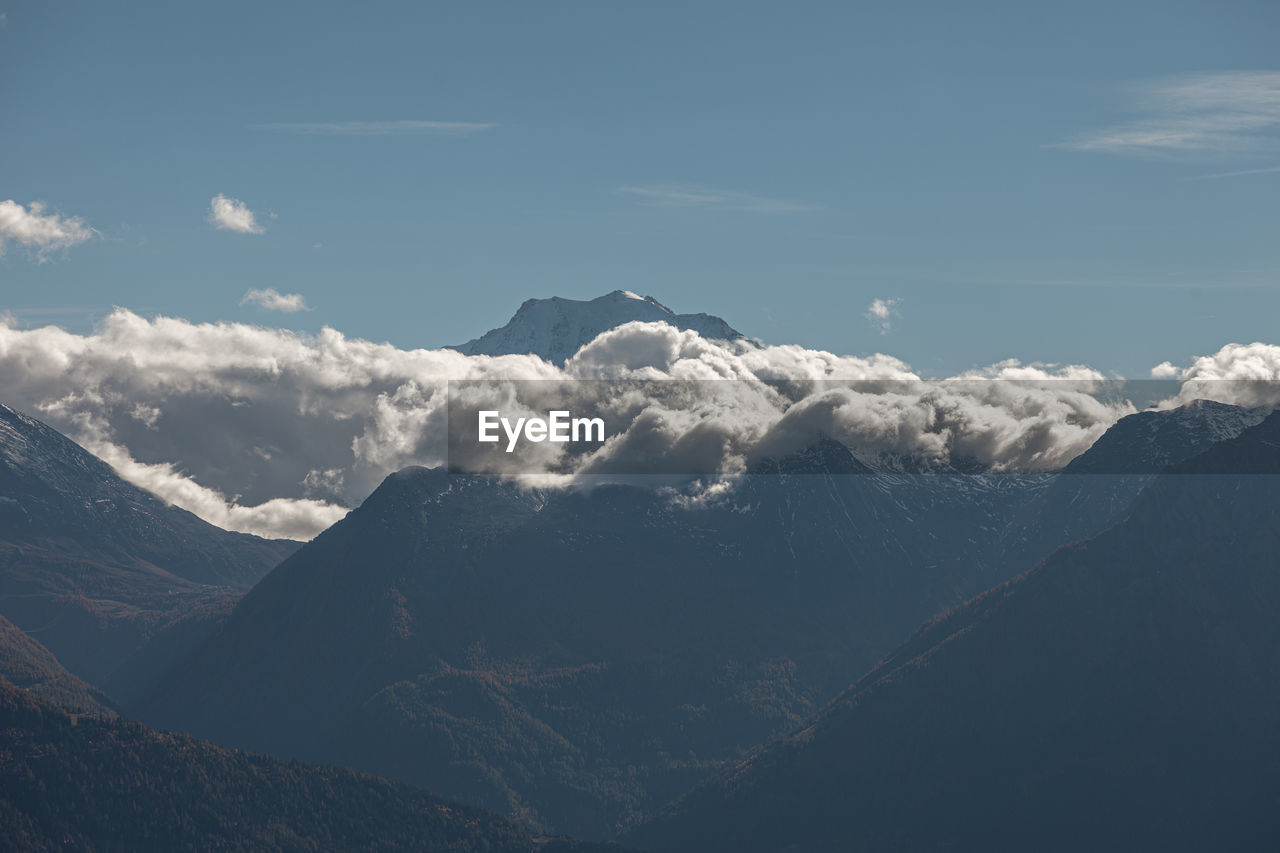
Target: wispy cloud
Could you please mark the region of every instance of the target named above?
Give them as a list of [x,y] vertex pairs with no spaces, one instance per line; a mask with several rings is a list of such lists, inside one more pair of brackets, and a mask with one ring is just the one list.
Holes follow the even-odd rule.
[[265,310],[292,313],[311,310],[302,294],[283,294],[272,288],[252,289],[246,292],[239,302],[240,306],[255,305]]
[[253,212],[241,201],[219,194],[211,200],[208,221],[218,229],[250,234],[259,234],[264,233],[265,229],[259,225]]
[[4,253],[7,243],[14,242],[33,250],[40,261],[47,260],[49,253],[83,243],[97,236],[97,232],[78,217],[66,217],[45,212],[45,205],[35,201],[28,207],[11,200],[0,201],[0,254]]
[[675,208],[702,208],[768,214],[792,214],[810,212],[819,208],[815,205],[786,199],[765,197],[738,191],[723,190],[693,185],[663,184],[645,187],[637,186],[625,186],[618,188],[617,192],[630,197],[647,206]]
[[1056,146],[1074,150],[1145,155],[1239,152],[1269,147],[1280,141],[1280,71],[1251,71],[1184,75],[1148,83],[1136,88],[1136,118],[1129,122],[1087,133]]
[[1280,166],[1215,173],[1188,177],[1186,180],[1206,180],[1275,173],[1280,173]]
[[900,302],[899,298],[876,298],[868,307],[867,313],[864,315],[873,325],[877,327],[882,335],[887,334],[891,331],[893,319],[900,315],[897,307]]
[[421,135],[466,136],[489,130],[499,125],[492,123],[442,121],[401,120],[395,121],[298,122],[282,122],[257,125],[262,129],[278,132],[308,135],[365,136],[408,135],[412,134]]

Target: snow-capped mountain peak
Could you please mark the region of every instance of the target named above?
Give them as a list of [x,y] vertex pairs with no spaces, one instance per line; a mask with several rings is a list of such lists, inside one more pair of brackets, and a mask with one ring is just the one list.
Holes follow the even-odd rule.
[[707,314],[677,314],[651,296],[641,296],[629,290],[617,290],[591,300],[576,300],[559,297],[526,300],[508,323],[464,344],[452,348],[468,355],[501,355],[531,353],[561,365],[582,347],[603,332],[629,322],[664,322],[683,330],[693,330],[708,338],[731,340],[744,337],[721,318]]

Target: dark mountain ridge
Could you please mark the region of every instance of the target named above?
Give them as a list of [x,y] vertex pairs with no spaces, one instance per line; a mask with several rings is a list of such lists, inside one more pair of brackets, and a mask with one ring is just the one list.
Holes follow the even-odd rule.
[[1047,479],[1010,477],[868,476],[847,448],[823,444],[742,479],[728,494],[712,500],[628,486],[598,487],[589,493],[523,491],[507,483],[413,468],[392,476],[357,510],[287,560],[245,597],[216,638],[178,666],[152,699],[135,707],[146,720],[249,748],[359,766],[581,837],[603,837],[666,801],[767,737],[796,724],[819,704],[862,674],[920,621],[1003,579],[997,545],[1005,522]]
[[1084,453],[1072,460],[1061,472],[1067,475],[1114,475],[1157,474],[1167,467],[1190,459],[1217,443],[1237,436],[1245,429],[1260,423],[1270,412],[1262,408],[1247,408],[1200,398],[1173,409],[1142,411],[1120,419]]
[[[925,620],[1024,570],[1055,546],[1091,535],[1115,517],[1063,504],[1058,537],[1028,559],[1027,511],[1058,485],[1055,476],[870,474],[847,447],[826,439],[798,454],[762,462],[723,493],[711,496],[617,485],[581,492],[523,490],[509,483],[418,468],[392,475],[362,506],[279,566],[243,600],[216,638],[180,663],[150,699],[132,706],[145,719],[230,744],[358,766],[577,836],[605,837],[743,756],[763,740],[786,731],[863,675]],[[1091,494],[1136,493],[1127,474]]]
[[1009,528],[1009,538],[1005,545],[1006,557],[1016,572],[1029,567],[1059,545],[1099,532],[1125,514],[1136,498],[1167,466],[1180,464],[1261,421],[1269,412],[1262,408],[1249,409],[1210,400],[1196,400],[1178,408],[1138,412],[1120,419],[1082,454],[1074,459],[1054,478],[1052,484],[1030,500]]
[[247,587],[261,578],[273,565],[301,544],[225,531],[122,480],[108,465],[42,422],[0,405],[0,515],[4,542],[70,553],[91,552],[97,561],[133,569],[138,578],[130,580],[132,592],[150,575],[157,578],[157,588],[168,590],[173,583]]

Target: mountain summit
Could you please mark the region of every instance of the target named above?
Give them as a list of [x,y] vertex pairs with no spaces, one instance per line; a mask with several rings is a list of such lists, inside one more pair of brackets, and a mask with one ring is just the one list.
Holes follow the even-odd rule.
[[526,300],[508,323],[462,345],[451,347],[466,355],[499,355],[531,353],[561,365],[582,347],[603,332],[629,322],[664,322],[683,330],[692,330],[707,338],[732,340],[745,337],[721,318],[707,314],[677,314],[650,296],[642,297],[627,290],[617,290],[592,300],[575,300],[558,297]]

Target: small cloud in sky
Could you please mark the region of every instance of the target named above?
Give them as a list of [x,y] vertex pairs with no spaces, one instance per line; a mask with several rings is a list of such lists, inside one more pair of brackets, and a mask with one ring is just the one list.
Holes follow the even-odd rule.
[[1150,375],[1152,379],[1170,379],[1177,378],[1182,371],[1169,361],[1165,361],[1150,369]]
[[294,313],[311,310],[302,294],[283,294],[272,288],[252,289],[246,292],[240,301],[241,306],[254,305],[264,310],[288,313]]
[[142,423],[149,429],[155,429],[156,424],[163,413],[158,407],[139,402],[134,405],[129,413],[132,418]]
[[1073,150],[1146,155],[1241,152],[1272,146],[1280,139],[1280,71],[1249,71],[1182,75],[1144,84],[1136,88],[1136,117],[1128,122],[1086,133],[1056,146]]
[[14,242],[33,250],[40,261],[46,260],[49,253],[83,243],[97,236],[97,232],[78,217],[65,217],[45,212],[45,204],[35,201],[28,207],[11,200],[0,201],[0,254],[4,253],[7,243]]
[[220,193],[211,200],[208,221],[219,229],[248,234],[262,234],[265,230],[257,221],[254,213],[241,201],[227,197]]
[[818,209],[816,205],[786,199],[765,197],[739,191],[723,190],[693,185],[662,184],[650,186],[624,186],[617,189],[617,193],[631,197],[644,206],[679,208],[701,208],[765,214],[791,214],[808,212]]
[[341,498],[342,493],[345,486],[345,476],[342,468],[329,468],[327,469],[311,469],[300,483],[304,490],[304,494],[309,498],[322,497],[328,499]]
[[436,135],[460,137],[470,135],[498,127],[493,123],[442,121],[401,120],[397,121],[291,122],[280,122],[257,125],[262,129],[278,132],[308,135],[352,136],[384,136],[396,134]]
[[874,326],[878,327],[882,335],[890,332],[893,320],[900,315],[897,307],[901,300],[897,298],[882,299],[876,297],[869,306],[865,316]]

